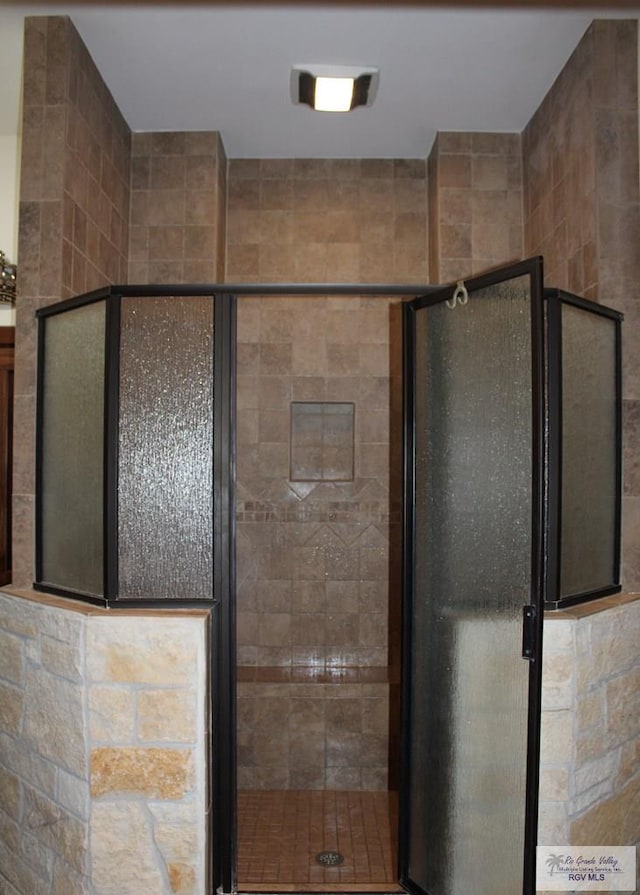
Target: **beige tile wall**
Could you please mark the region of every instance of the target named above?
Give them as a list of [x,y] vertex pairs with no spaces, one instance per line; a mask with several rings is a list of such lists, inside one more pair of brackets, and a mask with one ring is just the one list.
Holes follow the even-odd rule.
[[[317,669],[389,665],[397,662],[400,601],[400,492],[397,470],[401,468],[400,336],[399,303],[383,297],[240,297],[238,311],[238,397],[237,612],[238,662],[253,666],[308,666]],[[265,684],[243,683],[238,726],[242,784],[266,788],[283,785],[312,788],[322,783],[338,788],[384,788],[387,782],[389,683],[373,685],[378,730],[331,726],[339,701],[347,697],[341,686],[320,684],[312,680],[302,687],[284,682],[270,687],[277,711],[264,712]],[[354,477],[352,481],[290,481],[290,414],[292,401],[347,401],[355,404]],[[313,698],[313,737],[305,732],[309,711],[303,707]],[[260,744],[280,742],[284,736],[287,747],[276,751]],[[347,745],[360,731],[360,749]],[[301,761],[311,748],[315,752],[307,767]],[[349,690],[362,692],[362,684],[352,683]]]
[[429,157],[429,201],[431,282],[449,282],[522,258],[522,173],[520,135],[515,134],[451,132],[439,132]]
[[196,132],[182,133],[134,133],[132,143],[129,266],[129,284],[202,283],[222,282],[224,275],[224,253],[226,193],[226,159],[222,142],[217,132]]
[[426,185],[426,165],[420,160],[363,159],[331,160],[301,159],[230,160],[229,167],[228,223],[226,278],[228,282],[350,282],[423,283],[427,282]]
[[[238,654],[242,665],[335,667],[382,666],[398,661],[400,570],[399,552],[400,450],[400,309],[396,300],[358,296],[314,297],[241,297],[238,309]],[[229,163],[227,280],[239,282],[424,282],[427,275],[426,238],[426,167],[424,162],[381,160],[243,160]],[[244,785],[334,786],[360,788],[387,786],[389,684],[376,684],[378,730],[345,727],[341,739],[331,722],[345,694],[338,688],[312,683],[314,738],[303,747],[304,700],[293,684],[279,684],[278,709],[270,721],[261,708],[265,684],[245,682],[238,734],[243,742],[241,775]],[[346,401],[355,403],[355,469],[353,482],[292,482],[289,478],[290,402]],[[285,736],[288,746],[276,755],[262,755],[258,743]],[[359,733],[361,745],[358,757],[347,742]],[[316,751],[306,770],[299,762],[311,747]],[[362,695],[361,683],[349,685]]]
[[[391,376],[390,353],[399,349],[399,306],[386,298],[345,297],[240,297],[238,313],[238,648],[241,665],[278,665],[385,666],[388,661],[388,604],[391,527],[399,522],[400,492],[391,493],[390,470],[391,417],[394,410],[393,436],[399,440],[400,380]],[[352,481],[290,481],[290,414],[293,401],[347,401],[355,404],[354,477]],[[396,579],[391,589],[392,599],[398,600],[400,582]]]
[[545,261],[546,283],[597,299],[598,266],[597,249],[595,120],[593,101],[593,72],[594,36],[591,28],[559,76],[543,102],[523,132],[525,243],[529,254],[543,254]]
[[637,21],[596,21],[588,30],[523,134],[525,201],[525,252],[544,254],[547,283],[564,288],[621,310],[625,315],[623,326],[623,383],[624,417],[623,586],[628,591],[640,590],[640,479],[637,473],[640,459],[640,299],[635,285],[640,277],[640,203],[638,173]]
[[355,670],[335,670],[334,674],[316,673],[314,669],[303,669],[304,673],[292,674],[293,680],[252,682],[240,680],[238,684],[238,735],[239,787],[250,789],[386,790],[389,782],[389,680],[359,680]]
[[36,329],[34,314],[37,308],[98,286],[125,279],[128,231],[130,132],[70,20],[64,17],[27,18],[25,32],[23,116],[19,241],[20,268],[16,311],[15,434],[13,500],[13,582],[26,585],[33,580],[33,543]]

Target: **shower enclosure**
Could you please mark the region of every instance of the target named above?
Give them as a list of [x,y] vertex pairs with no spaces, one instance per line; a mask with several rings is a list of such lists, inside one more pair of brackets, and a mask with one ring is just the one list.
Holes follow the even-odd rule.
[[401,796],[401,881],[410,891],[449,895],[466,892],[487,893],[534,892],[538,766],[542,609],[619,591],[620,485],[620,314],[557,290],[543,290],[541,259],[535,259],[467,281],[465,290],[450,287],[405,305],[406,472],[405,481],[405,607],[403,661],[403,776]]
[[[543,290],[540,258],[467,281],[463,286],[434,287],[410,302],[411,288],[334,286],[113,287],[40,309],[37,454],[36,588],[109,606],[188,606],[210,608],[213,814],[210,837],[214,892],[254,891],[238,861],[246,818],[237,830],[237,801],[270,791],[270,822],[291,790],[335,811],[336,842],[321,843],[319,851],[340,850],[340,824],[380,812],[388,822],[399,780],[399,827],[384,846],[390,856],[399,843],[399,873],[391,877],[415,895],[534,894],[542,609],[619,591],[620,429],[620,315],[557,290]],[[261,891],[347,891],[368,885],[356,872],[359,833],[352,828],[353,853],[297,888],[295,879],[266,880]],[[305,811],[302,796],[285,824],[295,832]],[[396,712],[399,662],[402,666],[402,713]],[[315,866],[315,852],[296,856],[298,864]],[[242,304],[236,338],[236,295]]]

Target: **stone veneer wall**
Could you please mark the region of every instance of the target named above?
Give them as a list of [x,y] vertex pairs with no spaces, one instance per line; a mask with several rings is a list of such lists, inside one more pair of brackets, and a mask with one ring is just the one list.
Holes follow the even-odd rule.
[[544,656],[539,843],[546,845],[640,845],[640,597],[617,596],[558,613],[548,613],[544,627]]
[[429,157],[429,216],[431,281],[446,283],[521,258],[523,242],[522,221],[522,159],[520,134],[439,132]]
[[16,323],[13,510],[13,583],[27,587],[33,579],[33,524],[35,481],[34,440],[35,433],[36,309],[83,291],[125,279],[128,245],[130,132],[69,18],[62,17],[26,18],[24,62],[22,159],[21,168],[19,240],[20,276],[17,286]]
[[36,594],[4,592],[0,594],[0,891],[13,895],[203,895],[207,876],[205,837],[208,800],[206,762],[206,612],[147,613],[113,613]]
[[226,156],[218,132],[201,132],[179,133],[135,133],[132,140],[129,269],[129,282],[137,284],[158,283],[202,283],[223,281],[225,261],[224,252],[226,200]]
[[636,285],[640,280],[640,198],[638,174],[638,21],[596,21],[591,25],[523,134],[525,217],[525,253],[544,253],[547,283],[573,291],[623,311],[624,488],[623,507],[623,585],[628,592],[640,590],[640,299]]

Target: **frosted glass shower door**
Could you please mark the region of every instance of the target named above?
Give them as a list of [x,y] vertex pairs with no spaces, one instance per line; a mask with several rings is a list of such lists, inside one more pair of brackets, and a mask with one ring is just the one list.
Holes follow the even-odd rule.
[[511,895],[534,892],[538,727],[542,482],[542,306],[540,261],[536,259],[468,282],[468,301],[449,288],[413,302],[405,308],[406,394],[406,557],[403,703],[403,777],[401,797],[400,880],[410,891],[440,895]]

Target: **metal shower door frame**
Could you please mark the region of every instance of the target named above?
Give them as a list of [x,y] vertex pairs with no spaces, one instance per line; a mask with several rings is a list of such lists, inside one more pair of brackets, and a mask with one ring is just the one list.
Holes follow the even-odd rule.
[[[547,436],[545,397],[545,361],[542,258],[536,257],[466,280],[464,286],[473,302],[472,293],[510,279],[529,275],[531,285],[532,495],[529,604],[523,613],[523,653],[529,660],[527,727],[526,802],[524,816],[524,859],[522,895],[535,895],[535,863],[537,836],[542,660],[542,630],[546,565],[545,533],[548,497],[544,471]],[[404,306],[404,539],[402,666],[402,705],[399,861],[400,885],[415,895],[428,895],[409,875],[410,734],[411,710],[411,644],[410,629],[414,588],[415,524],[415,472],[416,454],[415,431],[415,373],[416,369],[415,312],[448,301],[453,305],[457,287],[453,284],[415,299]]]

